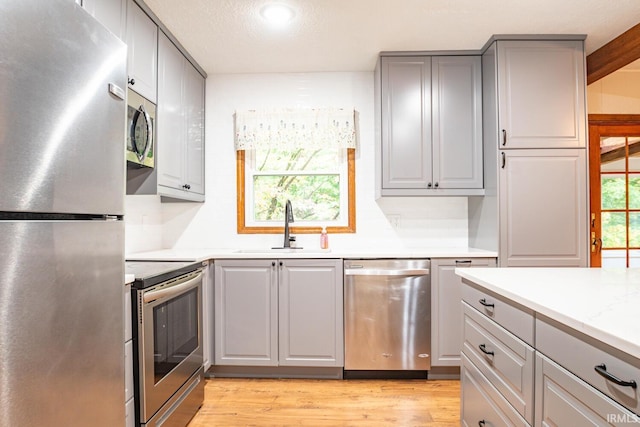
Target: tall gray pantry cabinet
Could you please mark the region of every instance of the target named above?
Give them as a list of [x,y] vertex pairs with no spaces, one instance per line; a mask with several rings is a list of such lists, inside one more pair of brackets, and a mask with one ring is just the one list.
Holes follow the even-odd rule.
[[483,110],[485,197],[469,197],[469,246],[498,251],[500,267],[525,266],[588,266],[588,209],[585,86],[584,36],[563,36],[559,39],[503,39],[495,36],[482,56],[483,76]]
[[[343,364],[343,310],[342,261],[335,259],[253,259],[249,260],[220,260],[215,263],[215,369],[216,374],[258,372],[254,370],[242,370],[247,367],[330,367],[339,375]],[[238,367],[234,371],[225,367]]]

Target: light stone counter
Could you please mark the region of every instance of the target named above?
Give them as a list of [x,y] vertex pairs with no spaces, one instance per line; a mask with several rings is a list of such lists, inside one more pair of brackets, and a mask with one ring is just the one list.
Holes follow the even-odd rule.
[[160,261],[203,261],[209,259],[259,259],[282,258],[386,258],[460,258],[497,257],[497,252],[468,248],[444,248],[415,248],[396,250],[374,250],[369,248],[361,249],[331,249],[327,250],[315,249],[303,249],[284,252],[280,250],[270,250],[266,248],[245,248],[241,249],[225,248],[189,249],[171,249],[127,254],[126,259],[130,261],[141,261],[145,260]]
[[607,344],[640,359],[640,269],[558,268],[456,268],[456,274],[469,281],[496,293]]

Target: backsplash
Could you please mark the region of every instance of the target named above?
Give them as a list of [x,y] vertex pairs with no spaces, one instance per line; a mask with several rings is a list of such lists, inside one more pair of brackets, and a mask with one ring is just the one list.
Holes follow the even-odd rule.
[[[400,198],[386,198],[376,201],[374,195],[374,89],[373,72],[342,72],[338,73],[260,74],[209,75],[206,85],[206,203],[161,203],[159,196],[125,196],[126,253],[168,248],[216,248],[267,247],[281,245],[282,235],[237,235],[236,230],[235,152],[233,145],[233,115],[235,110],[280,107],[353,107],[359,114],[359,144],[356,156],[356,234],[329,234],[330,247],[349,248],[371,248],[456,247],[467,246],[467,197]],[[319,247],[319,235],[298,235],[298,245],[306,247]]]

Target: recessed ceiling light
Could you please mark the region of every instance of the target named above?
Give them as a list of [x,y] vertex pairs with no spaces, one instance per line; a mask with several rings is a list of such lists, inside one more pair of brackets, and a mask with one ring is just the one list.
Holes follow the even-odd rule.
[[294,16],[294,12],[292,8],[287,5],[280,3],[271,3],[262,7],[260,11],[260,15],[271,25],[278,27],[282,27],[292,20]]

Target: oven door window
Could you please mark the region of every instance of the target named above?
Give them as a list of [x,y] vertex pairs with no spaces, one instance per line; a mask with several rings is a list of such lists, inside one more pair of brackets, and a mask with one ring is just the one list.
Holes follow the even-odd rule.
[[154,380],[156,384],[192,353],[199,346],[198,337],[198,289],[196,288],[153,308],[154,328]]

